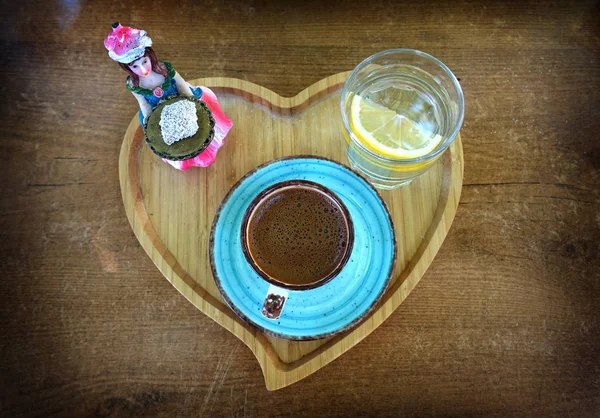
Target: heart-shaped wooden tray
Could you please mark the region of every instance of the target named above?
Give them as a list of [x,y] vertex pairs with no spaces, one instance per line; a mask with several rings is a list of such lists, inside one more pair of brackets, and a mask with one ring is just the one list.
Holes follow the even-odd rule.
[[341,88],[349,73],[343,73],[323,79],[292,98],[284,98],[267,89],[242,80],[227,78],[208,78],[196,80],[191,84],[208,86],[218,94],[221,107],[232,119],[234,124],[214,164],[207,169],[193,168],[185,172],[177,171],[157,158],[144,143],[144,136],[136,114],[127,130],[120,153],[119,168],[122,196],[129,221],[136,236],[147,253],[169,282],[195,306],[243,341],[252,351],[260,363],[268,390],[275,390],[291,384],[318,370],[357,344],[382,323],[405,299],[421,278],[432,261],[447,234],[456,212],[463,182],[463,159],[461,139],[457,138],[443,156],[430,170],[413,181],[410,185],[381,193],[389,208],[395,224],[398,246],[397,262],[394,280],[378,306],[368,318],[353,330],[328,339],[304,342],[286,341],[268,337],[238,318],[222,299],[213,279],[208,258],[208,244],[211,225],[217,208],[228,191],[244,174],[257,166],[275,158],[293,155],[318,155],[348,164],[343,140],[339,103]]

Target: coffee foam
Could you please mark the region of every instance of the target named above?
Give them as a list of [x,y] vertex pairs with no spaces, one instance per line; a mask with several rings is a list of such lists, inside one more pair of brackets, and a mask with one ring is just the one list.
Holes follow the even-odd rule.
[[248,245],[251,256],[260,269],[275,280],[292,285],[307,285],[330,275],[343,260],[349,243],[349,229],[339,204],[324,193],[313,188],[302,186],[292,186],[273,192],[260,202],[249,221],[247,233]]

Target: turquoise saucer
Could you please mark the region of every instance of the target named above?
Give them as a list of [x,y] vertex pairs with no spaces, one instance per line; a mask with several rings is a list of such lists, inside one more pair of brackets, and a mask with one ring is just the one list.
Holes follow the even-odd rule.
[[[396,243],[392,220],[382,198],[366,180],[352,170],[334,161],[312,156],[302,156],[274,160],[257,168],[246,175],[235,185],[224,199],[215,216],[210,237],[210,262],[215,281],[223,297],[232,310],[245,321],[252,324],[268,335],[291,340],[310,340],[328,337],[351,328],[367,317],[383,295],[392,278],[396,257]],[[307,180],[321,184],[335,193],[347,207],[354,225],[355,240],[350,258],[341,272],[333,279],[322,286],[313,289],[300,291],[291,290],[280,317],[274,321],[262,316],[261,309],[270,284],[259,276],[248,263],[242,250],[240,231],[244,214],[252,201],[259,193],[274,184],[288,180]]]

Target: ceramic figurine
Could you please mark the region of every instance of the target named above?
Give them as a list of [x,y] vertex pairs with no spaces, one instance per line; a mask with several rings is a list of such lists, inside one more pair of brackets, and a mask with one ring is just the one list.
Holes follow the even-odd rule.
[[147,36],[146,31],[123,26],[115,22],[104,43],[110,57],[117,62],[128,75],[126,79],[126,87],[138,101],[140,108],[139,116],[142,127],[149,116],[162,99],[176,95],[191,97],[195,97],[207,105],[211,112],[215,122],[213,139],[205,150],[193,158],[186,159],[181,161],[163,160],[179,170],[186,170],[194,166],[201,167],[207,167],[215,161],[217,153],[223,144],[226,136],[232,126],[232,120],[221,110],[216,96],[211,90],[204,86],[192,86],[183,79],[170,63],[158,60],[152,48],[152,40]]

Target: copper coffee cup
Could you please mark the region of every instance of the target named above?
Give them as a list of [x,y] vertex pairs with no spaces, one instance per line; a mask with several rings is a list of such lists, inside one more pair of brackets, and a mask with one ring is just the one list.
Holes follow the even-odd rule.
[[289,290],[301,291],[311,289],[324,285],[340,273],[350,258],[354,242],[354,228],[348,209],[337,195],[322,185],[307,180],[291,180],[276,184],[264,190],[251,202],[242,220],[241,235],[241,243],[245,258],[257,274],[272,285],[265,299],[263,314],[272,319],[279,317]]

